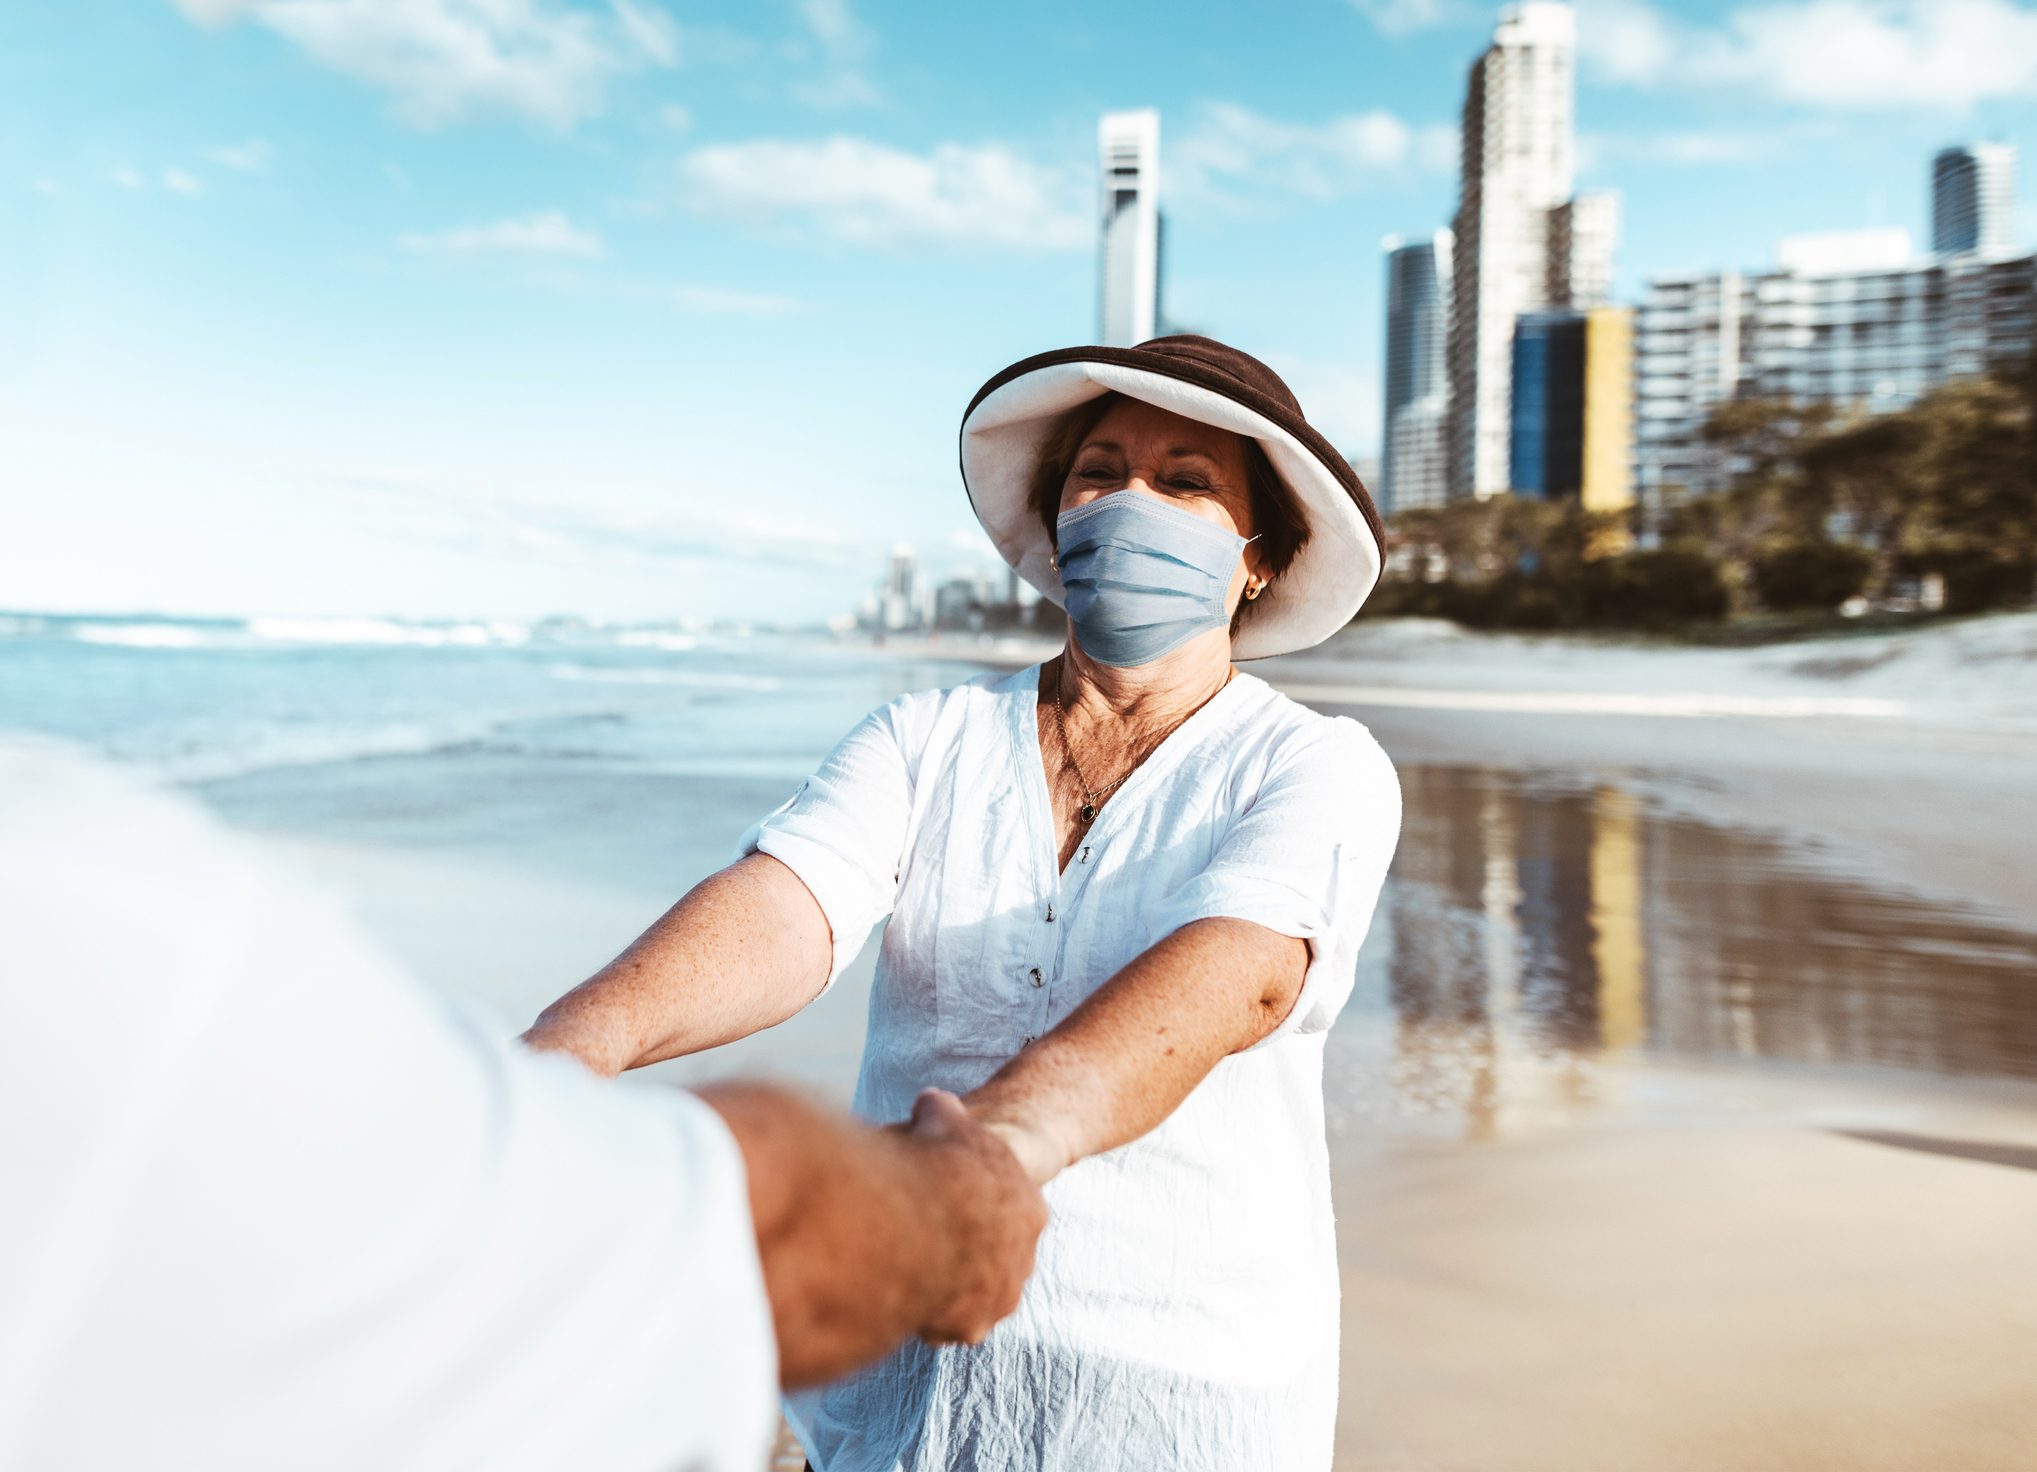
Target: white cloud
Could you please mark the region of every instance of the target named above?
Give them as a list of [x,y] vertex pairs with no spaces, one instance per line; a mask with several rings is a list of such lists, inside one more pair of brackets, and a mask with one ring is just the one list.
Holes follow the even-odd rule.
[[598,235],[574,226],[563,212],[553,210],[435,233],[408,233],[398,238],[399,247],[413,253],[459,255],[490,254],[515,254],[599,259],[605,255],[605,244]]
[[61,187],[55,179],[45,177],[34,180],[31,186],[38,193],[48,197],[54,197],[62,193]]
[[1648,0],[1579,0],[1579,48],[1584,65],[1597,77],[1615,83],[1645,85],[1658,80],[1674,60],[1678,43],[1671,18],[1656,10]]
[[208,151],[208,157],[225,167],[240,172],[256,173],[266,171],[274,157],[275,150],[267,140],[256,138],[238,144],[218,146]]
[[658,107],[656,115],[659,123],[674,131],[686,131],[692,127],[694,119],[691,109],[680,103],[668,103]]
[[1395,35],[1462,22],[1478,15],[1477,9],[1465,0],[1350,0],[1351,4],[1369,19],[1381,33]]
[[1607,81],[1641,85],[1683,83],[1746,88],[1779,100],[1824,108],[1964,110],[1988,100],[2037,97],[2037,8],[2010,0],[1787,0],[1742,6],[1712,25],[1691,24],[1641,0],[1580,0],[1580,46],[1586,65]]
[[204,186],[200,179],[180,168],[170,167],[164,170],[161,177],[163,187],[173,192],[190,197],[198,196],[204,192]]
[[140,171],[131,166],[120,166],[110,171],[109,178],[113,183],[125,188],[137,190],[145,189],[148,183]]
[[391,94],[400,117],[425,129],[484,115],[514,115],[563,129],[600,110],[607,85],[616,75],[648,65],[671,66],[677,59],[680,33],[667,13],[644,0],[611,0],[598,10],[569,5],[558,0],[174,0],[186,15],[200,24],[223,25],[249,19],[287,38],[324,66]]
[[1760,133],[1724,131],[1691,131],[1650,134],[1581,133],[1577,139],[1577,168],[1587,174],[1604,164],[1616,161],[1676,165],[1699,165],[1734,163],[1775,158],[1786,142],[1776,129]]
[[822,109],[880,105],[883,97],[864,71],[877,43],[873,32],[856,17],[847,0],[800,0],[799,12],[803,25],[820,53],[825,67],[821,77],[792,84],[792,95],[809,106]]
[[335,475],[332,482],[343,493],[387,506],[416,532],[468,550],[535,553],[566,560],[580,559],[607,567],[644,564],[740,562],[813,570],[852,569],[876,565],[880,548],[862,537],[841,534],[818,525],[755,515],[702,516],[596,498],[563,502],[536,496],[480,494],[448,488],[430,474],[364,468]]
[[763,140],[699,147],[682,156],[677,165],[683,203],[698,212],[764,226],[811,225],[844,240],[865,244],[889,244],[913,240],[983,243],[1025,249],[1066,249],[1090,244],[1093,228],[1086,210],[1087,180],[1041,167],[998,145],[940,144],[926,154],[911,153],[861,138],[839,135],[822,141]]
[[1232,103],[1204,103],[1182,140],[1164,152],[1164,186],[1169,194],[1235,209],[1255,208],[1271,194],[1326,200],[1361,191],[1386,176],[1413,170],[1448,172],[1457,162],[1457,131],[1446,123],[1414,127],[1384,110],[1347,114],[1316,124],[1281,122]]

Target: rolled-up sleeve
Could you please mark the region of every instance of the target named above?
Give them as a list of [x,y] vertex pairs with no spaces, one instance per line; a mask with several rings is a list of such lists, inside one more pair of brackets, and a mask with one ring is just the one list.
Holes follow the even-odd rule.
[[781,861],[801,879],[821,908],[830,926],[833,954],[825,991],[857,955],[873,929],[895,906],[912,802],[912,781],[904,732],[909,697],[902,697],[872,712],[854,727],[788,800],[749,828],[737,843],[737,858],[760,851]]
[[1221,838],[1207,867],[1164,903],[1153,933],[1161,937],[1197,920],[1222,917],[1242,919],[1308,942],[1310,957],[1301,992],[1283,1023],[1252,1047],[1262,1047],[1288,1034],[1327,1031],[1353,989],[1357,952],[1367,932],[1398,840],[1401,820],[1401,789],[1390,759],[1362,724],[1335,717],[1275,759],[1257,793]]

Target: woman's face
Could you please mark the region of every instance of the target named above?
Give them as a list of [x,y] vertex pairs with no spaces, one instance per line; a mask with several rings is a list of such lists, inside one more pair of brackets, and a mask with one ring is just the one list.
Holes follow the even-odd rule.
[[[1078,448],[1063,486],[1059,510],[1064,513],[1112,493],[1146,495],[1205,519],[1242,538],[1254,537],[1245,441],[1239,434],[1192,420],[1140,401],[1124,400],[1107,411]],[[1259,579],[1256,543],[1247,546],[1231,581],[1226,607],[1234,611],[1248,580]]]

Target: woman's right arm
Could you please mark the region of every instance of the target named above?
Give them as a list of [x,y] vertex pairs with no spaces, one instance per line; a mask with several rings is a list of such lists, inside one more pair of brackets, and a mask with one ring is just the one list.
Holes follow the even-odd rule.
[[784,862],[755,851],[699,883],[612,962],[546,1008],[522,1039],[531,1048],[570,1053],[604,1076],[720,1045],[783,1022],[815,998],[829,980],[833,951],[829,921],[806,884]]

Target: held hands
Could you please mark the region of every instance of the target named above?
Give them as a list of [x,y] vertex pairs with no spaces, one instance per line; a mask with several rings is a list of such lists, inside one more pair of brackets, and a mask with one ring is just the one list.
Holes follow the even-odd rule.
[[1003,1137],[976,1119],[953,1094],[930,1088],[919,1094],[909,1123],[897,1128],[921,1165],[927,1199],[937,1214],[936,1226],[945,1249],[932,1309],[917,1332],[929,1343],[980,1343],[999,1320],[1015,1309],[1033,1262],[1036,1242],[1047,1221],[1047,1209],[1037,1184]]

